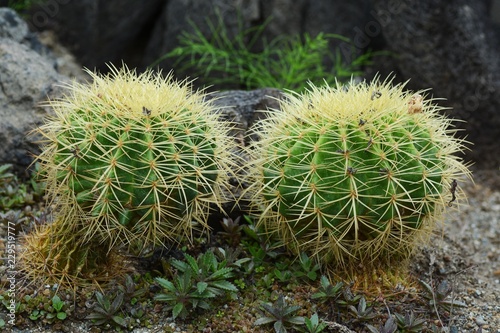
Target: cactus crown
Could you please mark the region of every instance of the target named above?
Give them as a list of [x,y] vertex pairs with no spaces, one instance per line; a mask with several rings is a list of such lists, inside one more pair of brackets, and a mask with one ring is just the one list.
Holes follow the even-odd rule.
[[228,178],[232,170],[231,139],[226,135],[231,126],[219,120],[212,106],[204,101],[202,93],[192,92],[188,81],[175,82],[170,74],[166,78],[149,70],[139,75],[125,67],[119,70],[110,66],[111,72],[104,76],[87,71],[94,81],[88,85],[73,83],[69,86],[70,93],[61,100],[49,102],[55,112],[55,116],[39,129],[45,138],[45,146],[39,158],[47,178],[49,193],[62,204],[75,204],[79,210],[79,216],[87,227],[86,237],[97,236],[112,242],[125,239],[128,244],[135,239],[142,244],[162,241],[166,238],[190,237],[194,226],[207,229],[207,217],[211,204],[220,205],[224,200],[222,193],[228,186]]
[[452,121],[439,113],[443,109],[422,97],[423,91],[416,94],[404,91],[404,84],[392,86],[390,81],[364,83],[333,87],[312,87],[304,95],[290,94],[281,103],[281,110],[271,110],[266,118],[255,127],[252,134],[261,138],[254,143],[249,152],[254,157],[248,181],[254,208],[261,224],[271,235],[279,237],[294,252],[304,251],[317,255],[322,261],[337,264],[368,262],[381,258],[407,257],[419,239],[433,229],[444,208],[454,197],[462,194],[457,187],[450,193],[453,183],[463,175],[469,176],[468,169],[455,154],[463,149],[464,141],[453,137]]

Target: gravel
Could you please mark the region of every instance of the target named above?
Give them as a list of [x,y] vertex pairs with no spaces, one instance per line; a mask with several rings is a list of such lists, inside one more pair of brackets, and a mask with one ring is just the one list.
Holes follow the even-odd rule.
[[496,170],[473,170],[474,182],[467,182],[459,184],[468,196],[468,204],[448,213],[445,218],[445,224],[441,234],[433,237],[429,245],[419,254],[413,268],[423,279],[441,278],[449,280],[453,285],[453,295],[455,300],[464,302],[468,307],[452,316],[452,321],[448,326],[450,332],[500,332],[500,172]]

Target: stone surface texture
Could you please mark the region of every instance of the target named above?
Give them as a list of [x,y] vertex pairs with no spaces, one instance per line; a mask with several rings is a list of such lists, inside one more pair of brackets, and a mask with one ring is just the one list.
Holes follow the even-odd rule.
[[492,1],[476,1],[458,0],[394,1],[372,0],[374,16],[381,29],[387,48],[397,56],[394,60],[394,65],[401,74],[400,79],[410,79],[409,87],[415,89],[432,88],[430,93],[436,97],[445,98],[442,104],[454,108],[450,113],[453,117],[468,121],[459,125],[465,130],[470,141],[475,143],[469,156],[479,163],[483,162],[485,154],[494,154],[498,150],[496,141],[500,134],[500,36],[489,16]]
[[0,11],[0,128],[0,163],[11,163],[20,170],[27,167],[32,161],[32,154],[37,152],[37,145],[34,141],[38,140],[38,136],[28,136],[29,132],[42,122],[44,117],[51,112],[48,108],[39,104],[49,96],[56,96],[58,89],[55,84],[69,79],[57,73],[54,61],[38,52],[44,47],[36,47],[42,45],[29,34],[26,24],[11,10],[2,7]]

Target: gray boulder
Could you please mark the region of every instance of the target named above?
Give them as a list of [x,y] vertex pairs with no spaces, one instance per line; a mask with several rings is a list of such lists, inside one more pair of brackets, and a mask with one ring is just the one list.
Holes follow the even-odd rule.
[[44,44],[40,42],[36,35],[29,30],[28,25],[17,13],[16,11],[6,7],[0,7],[0,38],[6,38],[24,45],[43,56],[53,61],[56,61],[51,52]]
[[279,109],[279,100],[283,98],[283,91],[273,88],[264,88],[250,91],[235,90],[231,91],[217,92],[208,95],[207,99],[218,108],[218,112],[223,120],[228,121],[234,124],[234,129],[232,134],[242,146],[248,144],[244,140],[251,139],[247,137],[248,131],[254,123],[265,116],[264,111],[272,109]]
[[[265,116],[264,111],[272,109],[279,109],[279,100],[284,98],[282,90],[271,88],[265,88],[249,91],[235,90],[211,93],[206,97],[216,108],[221,120],[231,122],[234,126],[232,133],[228,133],[235,138],[235,145],[232,154],[237,155],[242,159],[235,159],[235,161],[247,160],[248,158],[243,147],[248,145],[251,139],[247,135],[249,130],[257,121]],[[237,179],[232,179],[230,189],[231,197],[238,198],[238,206],[233,202],[228,202],[223,206],[223,210],[232,216],[238,216],[238,211],[246,209],[247,201],[243,194],[247,184],[241,184],[242,174],[245,172],[243,168],[239,168],[235,170]],[[224,216],[216,214],[214,216],[217,226],[220,219]]]
[[29,32],[28,25],[17,14],[14,10],[7,8],[0,8],[0,38],[7,38],[20,43],[25,41],[29,37]]
[[53,0],[51,1],[43,1],[31,9],[27,20],[32,28],[39,31],[46,30],[54,30],[59,37],[59,41],[71,51],[85,67],[91,68],[106,69],[104,62],[115,62],[118,66],[122,60],[132,66],[136,57],[140,57],[145,42],[148,38],[148,33],[165,0],[157,0],[140,1],[134,0],[80,0],[76,1],[62,0]]
[[13,164],[19,172],[23,170],[32,162],[32,154],[36,154],[38,150],[36,141],[40,138],[36,136],[28,136],[29,132],[42,123],[44,117],[51,111],[38,103],[46,100],[48,96],[58,96],[56,84],[68,80],[68,78],[57,73],[52,60],[29,47],[40,43],[33,43],[33,38],[29,36],[26,24],[11,10],[2,7],[0,11],[0,120],[0,164],[9,163]]
[[58,74],[51,63],[29,48],[10,39],[0,38],[0,120],[0,143],[0,164],[9,163],[14,164],[19,170],[27,167],[32,161],[32,154],[38,152],[37,136],[28,136],[29,132],[42,123],[44,117],[51,112],[48,108],[40,105],[39,103],[46,100],[47,96],[57,95],[56,83],[66,80],[68,79]]
[[411,79],[408,86],[413,89],[431,88],[434,96],[447,99],[439,103],[453,108],[451,116],[467,121],[459,125],[465,129],[469,140],[474,143],[469,157],[482,164],[486,161],[490,166],[498,167],[498,150],[496,141],[500,134],[500,48],[499,37],[489,18],[491,1],[487,0],[476,1],[458,0],[451,1],[437,0],[390,2],[379,0],[372,0],[374,24],[378,23],[388,47],[397,57],[393,58],[395,67],[402,75],[401,80]]

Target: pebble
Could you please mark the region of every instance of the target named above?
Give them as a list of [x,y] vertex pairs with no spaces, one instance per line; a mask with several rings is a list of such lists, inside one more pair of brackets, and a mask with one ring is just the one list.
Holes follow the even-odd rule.
[[485,321],[483,317],[484,316],[477,316],[475,319],[476,324],[479,326],[483,326],[488,324],[489,323]]

